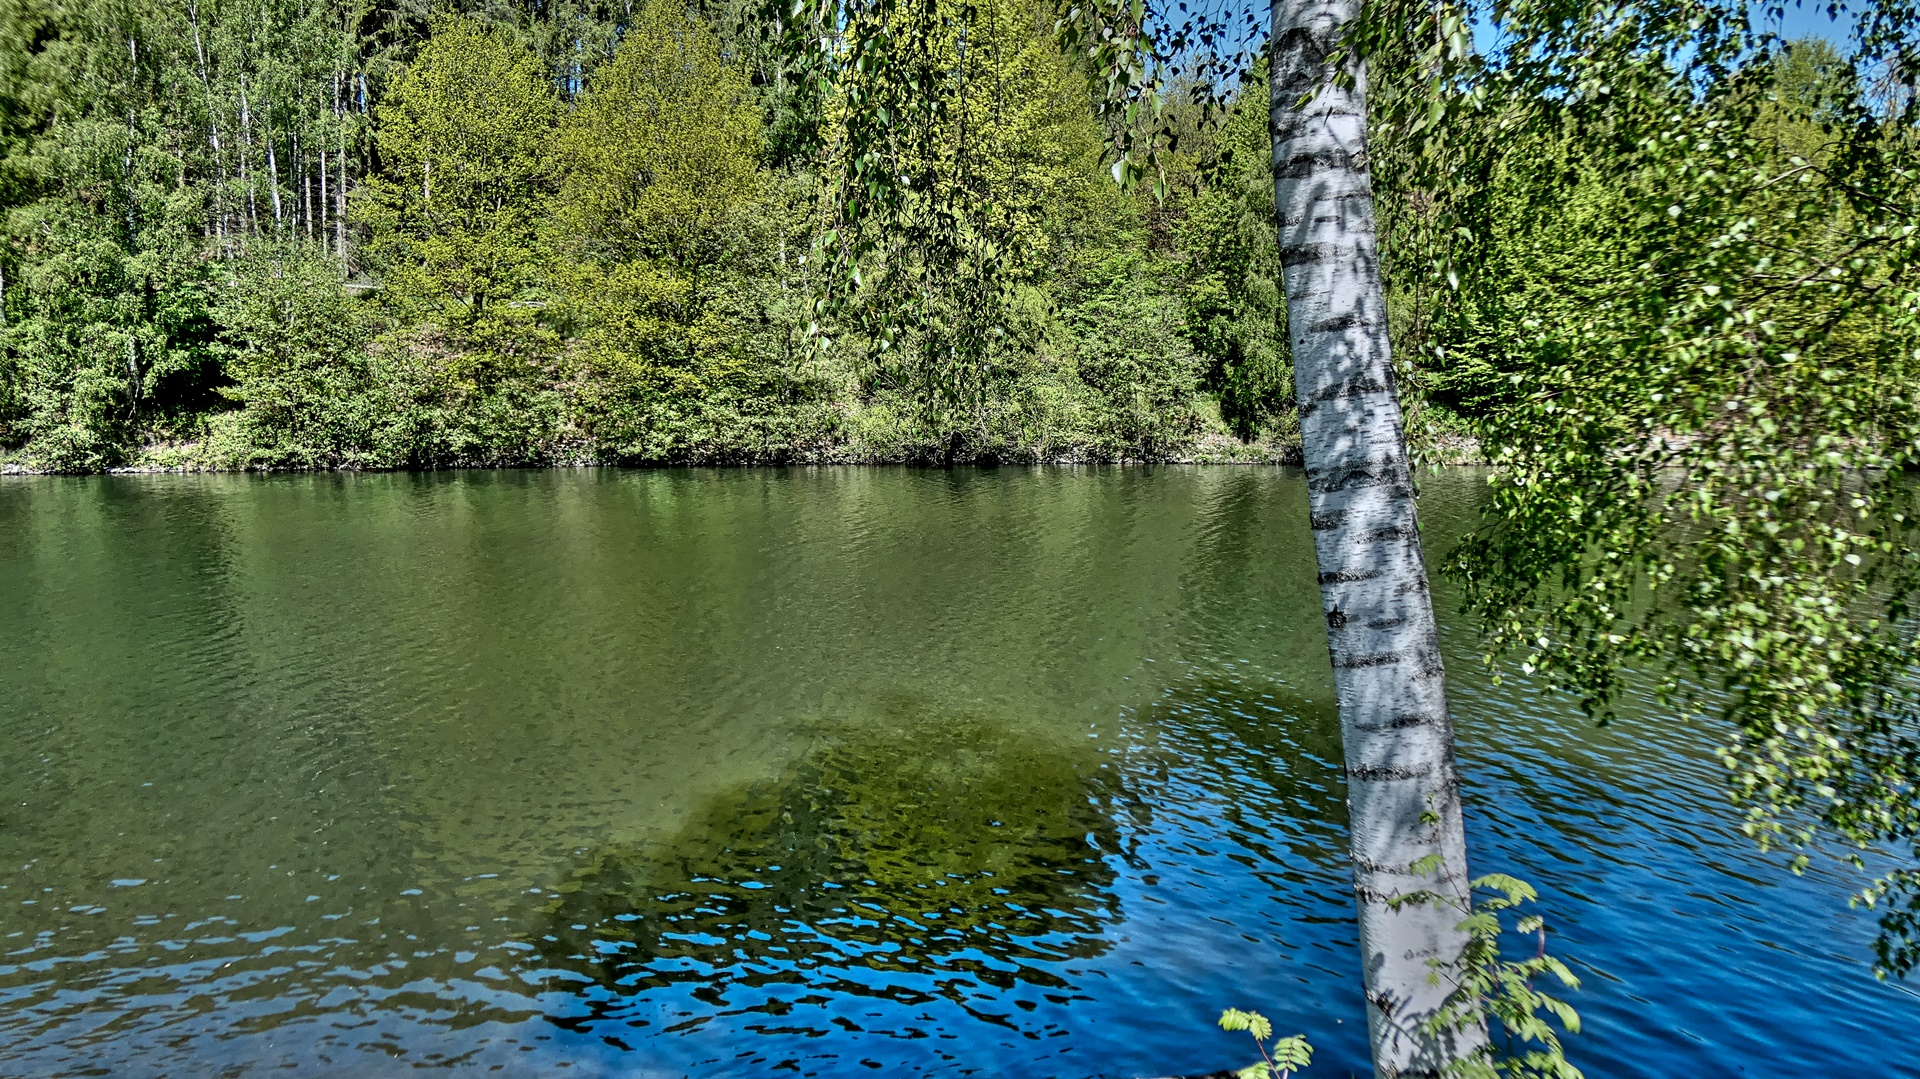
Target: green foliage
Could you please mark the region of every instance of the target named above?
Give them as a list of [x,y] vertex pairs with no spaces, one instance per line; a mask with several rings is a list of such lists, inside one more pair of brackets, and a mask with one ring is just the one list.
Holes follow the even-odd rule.
[[566,129],[557,247],[563,253],[554,273],[587,380],[586,428],[615,460],[670,460],[710,454],[727,439],[722,431],[779,394],[779,357],[756,347],[754,272],[764,272],[766,186],[758,168],[761,129],[744,71],[723,62],[713,33],[665,0],[648,5],[624,37],[612,61],[598,70]]
[[[54,6],[2,0],[0,61],[0,455],[8,467],[90,470],[119,466],[309,468],[620,461],[1133,458],[1182,453],[1199,429],[1194,351],[1181,333],[1179,255],[1157,249],[1134,201],[1105,185],[1085,87],[1051,43],[1051,11],[1013,0],[986,6],[930,4],[885,23],[933,82],[893,88],[921,95],[879,128],[852,123],[884,88],[821,80],[777,46],[794,19],[756,24],[745,1],[691,12],[666,0],[637,7],[573,0],[526,11],[464,4],[462,17],[410,3],[363,10],[320,0],[83,0]],[[889,234],[850,202],[850,175],[882,159],[850,153],[853,131],[920,185],[915,238]],[[843,309],[809,308],[837,266],[862,276]],[[836,242],[861,257],[830,264]]]
[[1471,882],[1479,896],[1462,927],[1470,936],[1458,968],[1459,978],[1441,1009],[1429,1020],[1432,1033],[1441,1034],[1484,1019],[1491,1022],[1497,1041],[1488,1043],[1480,1053],[1452,1061],[1446,1074],[1464,1079],[1581,1079],[1582,1073],[1567,1060],[1554,1025],[1540,1014],[1543,1010],[1570,1034],[1581,1030],[1579,1015],[1568,1003],[1533,987],[1536,980],[1550,975],[1567,989],[1579,989],[1579,979],[1558,959],[1546,954],[1546,925],[1539,914],[1520,917],[1511,931],[1521,938],[1537,938],[1537,951],[1523,960],[1501,958],[1502,914],[1538,897],[1531,885],[1506,875],[1489,874]]
[[219,267],[218,294],[210,310],[220,335],[215,346],[231,384],[220,392],[242,406],[219,438],[228,465],[244,467],[338,467],[371,463],[365,454],[371,427],[365,401],[374,387],[366,352],[368,314],[341,290],[335,262],[317,251],[298,247],[277,253],[254,253]]
[[1854,68],[1832,43],[1823,38],[1813,37],[1786,41],[1772,53],[1766,111],[1773,114],[1772,121],[1776,126],[1796,125],[1800,138],[1790,143],[1782,138],[1784,150],[1810,158],[1818,155],[1821,139],[1811,138],[1820,126],[1845,121],[1849,106],[1858,101],[1862,88]]
[[511,350],[537,321],[535,313],[543,303],[540,233],[557,180],[552,139],[561,114],[559,100],[538,56],[510,35],[468,18],[442,23],[390,89],[377,113],[376,140],[383,169],[366,186],[362,213],[373,237],[370,253],[385,274],[384,299],[407,318],[428,321],[478,348]]
[[1263,1062],[1243,1068],[1236,1073],[1240,1079],[1283,1079],[1307,1067],[1311,1060],[1312,1048],[1304,1035],[1275,1038],[1269,1048],[1266,1041],[1273,1036],[1270,1021],[1259,1013],[1226,1009],[1217,1023],[1225,1031],[1248,1031],[1263,1055]]
[[1293,402],[1293,371],[1287,339],[1267,128],[1266,81],[1257,77],[1248,79],[1220,133],[1216,182],[1205,185],[1189,205],[1180,236],[1188,261],[1188,281],[1184,289],[1188,334],[1196,351],[1207,360],[1206,385],[1217,397],[1223,419],[1240,438],[1250,440],[1284,420]]
[[169,103],[160,64],[140,52],[142,9],[100,2],[51,11],[8,7],[0,32],[24,47],[9,58],[0,90],[11,112],[4,186],[7,195],[0,253],[6,288],[0,294],[0,445],[29,443],[27,461],[45,469],[92,470],[120,463],[127,431],[143,423],[179,421],[187,411],[206,402],[212,380],[206,305],[210,279],[191,230],[197,220],[197,195],[181,185],[181,164],[156,137],[166,124]]
[[1091,390],[1089,431],[1081,438],[1107,457],[1158,456],[1177,451],[1196,434],[1200,423],[1191,402],[1205,372],[1185,337],[1176,299],[1161,288],[1155,277],[1173,272],[1153,259],[1124,249],[1104,253],[1096,264],[1079,269],[1064,289],[1060,328],[1073,357],[1075,381]]
[[1858,849],[1894,845],[1901,861],[1857,898],[1894,906],[1882,923],[1878,970],[1903,974],[1920,956],[1912,914],[1920,854],[1920,717],[1914,698],[1912,599],[1920,571],[1911,482],[1920,430],[1912,389],[1920,370],[1920,329],[1911,282],[1920,246],[1912,120],[1898,99],[1869,100],[1857,78],[1915,27],[1893,18],[1841,65],[1826,47],[1777,41],[1750,25],[1745,6],[1701,4],[1679,12],[1654,5],[1584,11],[1569,25],[1560,9],[1520,5],[1502,11],[1502,50],[1483,56],[1447,44],[1468,8],[1436,8],[1412,39],[1437,41],[1408,67],[1429,77],[1383,98],[1383,124],[1411,134],[1442,122],[1463,137],[1403,142],[1386,181],[1409,195],[1398,218],[1405,273],[1424,277],[1425,359],[1473,422],[1494,463],[1486,524],[1451,559],[1487,632],[1488,650],[1570,691],[1604,722],[1631,672],[1652,668],[1660,698],[1679,715],[1717,715],[1730,790],[1762,847],[1808,848],[1826,834]]
[[374,412],[367,461],[378,466],[418,468],[494,466],[575,462],[589,456],[569,424],[568,400],[559,371],[551,362],[534,359],[510,367],[497,363],[478,370],[461,343],[425,326],[403,335],[390,335],[376,344],[370,356],[370,375],[374,390],[364,402]]
[[[1100,133],[1086,107],[1085,87],[1050,39],[1050,12],[1019,0],[970,5],[926,0],[906,5],[851,5],[817,17],[842,29],[835,35],[799,41],[800,56],[832,90],[824,128],[828,227],[814,253],[812,337],[819,348],[838,344],[869,397],[912,405],[906,420],[930,456],[948,460],[992,446],[1005,404],[1018,399],[1056,326],[1051,302],[1092,250],[1109,246],[1130,215],[1124,197],[1103,184],[1099,168]],[[1080,396],[1070,379],[1051,398]]]
[[612,262],[652,259],[683,269],[721,269],[742,256],[748,235],[746,222],[758,208],[762,180],[756,168],[762,150],[759,119],[750,102],[747,72],[722,60],[713,32],[667,0],[646,5],[624,36],[610,63],[596,71],[568,126],[564,142],[566,169],[560,203],[572,244],[579,255]]

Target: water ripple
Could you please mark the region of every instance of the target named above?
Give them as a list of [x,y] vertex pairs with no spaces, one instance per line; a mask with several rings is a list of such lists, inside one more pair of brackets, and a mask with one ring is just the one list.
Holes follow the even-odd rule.
[[[1315,1076],[1366,1070],[1338,737],[1299,475],[1265,468],[958,470],[851,469],[522,472],[395,476],[8,478],[0,489],[0,755],[0,1071],[29,1075],[480,1070],[510,1074],[1103,1076],[1188,1074],[1247,1063],[1242,1045],[1211,1028],[1221,1006],[1257,1007],[1317,1044]],[[1513,871],[1540,885],[1555,944],[1587,977],[1576,1057],[1589,1076],[1875,1074],[1920,1055],[1920,995],[1866,976],[1870,919],[1843,904],[1854,878],[1829,866],[1797,879],[1750,848],[1722,794],[1712,729],[1672,723],[1644,700],[1604,731],[1525,680],[1488,683],[1464,625],[1446,635],[1475,871]],[[1436,547],[1469,522],[1479,479],[1455,472],[1424,480],[1423,527]]]

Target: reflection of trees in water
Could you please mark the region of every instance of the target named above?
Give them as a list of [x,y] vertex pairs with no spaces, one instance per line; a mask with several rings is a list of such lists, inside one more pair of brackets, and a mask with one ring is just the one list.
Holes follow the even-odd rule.
[[1101,955],[1109,946],[1104,930],[1122,917],[1112,890],[1120,835],[1089,761],[1072,750],[978,718],[925,715],[925,708],[897,701],[892,724],[851,722],[826,733],[806,755],[776,778],[714,801],[671,842],[655,847],[608,846],[595,851],[560,889],[534,942],[547,965],[583,974],[610,992],[616,1008],[620,997],[680,985],[709,1005],[781,1014],[792,1006],[852,994],[917,1005],[942,997],[988,1020],[969,1003],[981,991],[1009,991],[1021,982],[1057,994],[1073,992],[1052,964]]

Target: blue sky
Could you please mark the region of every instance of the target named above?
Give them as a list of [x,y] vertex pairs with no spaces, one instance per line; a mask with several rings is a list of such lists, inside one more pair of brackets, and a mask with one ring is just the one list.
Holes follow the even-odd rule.
[[[1826,14],[1826,1],[1794,3],[1784,0],[1785,11],[1780,26],[1781,34],[1789,39],[1807,36],[1826,37],[1845,52],[1854,21],[1853,12],[1843,10],[1838,21]],[[1490,24],[1483,22],[1476,24],[1475,47],[1484,52],[1495,46]],[[1863,0],[1852,0],[1852,6],[1857,9]]]
[[1819,36],[1828,38],[1838,45],[1843,45],[1850,34],[1854,20],[1852,12],[1841,11],[1841,20],[1835,21],[1826,14],[1824,3],[1788,6],[1781,24],[1783,35],[1790,38],[1806,36]]

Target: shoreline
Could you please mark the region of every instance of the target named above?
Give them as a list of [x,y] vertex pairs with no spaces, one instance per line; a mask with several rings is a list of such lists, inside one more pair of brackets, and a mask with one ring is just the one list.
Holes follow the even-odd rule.
[[[146,446],[130,463],[89,470],[38,467],[15,461],[0,462],[0,477],[197,474],[408,473],[515,469],[524,470],[602,468],[626,469],[832,467],[1059,467],[1181,465],[1232,465],[1298,467],[1303,463],[1297,443],[1246,443],[1226,437],[1205,436],[1184,451],[1164,455],[1107,457],[1089,454],[1028,455],[987,453],[943,459],[935,455],[837,453],[831,452],[750,458],[720,457],[649,461],[569,460],[461,461],[423,465],[295,464],[233,463],[195,459],[197,446]],[[1475,440],[1447,436],[1421,448],[1416,457],[1423,466],[1473,466],[1487,463]]]

